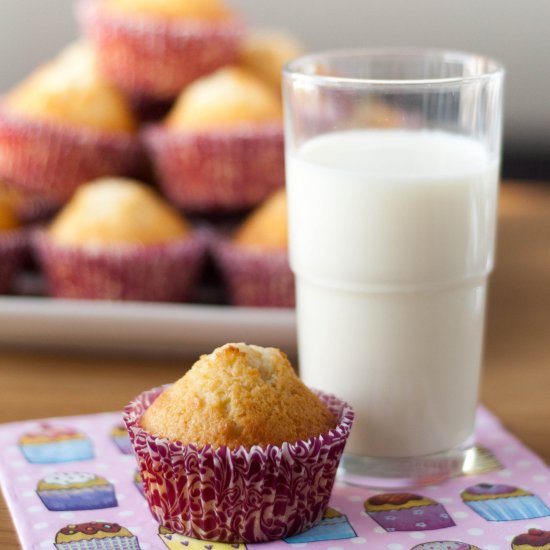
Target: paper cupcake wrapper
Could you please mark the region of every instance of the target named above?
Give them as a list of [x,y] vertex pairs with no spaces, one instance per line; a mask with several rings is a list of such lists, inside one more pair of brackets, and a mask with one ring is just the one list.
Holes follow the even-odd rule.
[[229,130],[216,130],[197,132],[172,131],[158,125],[147,128],[143,134],[145,144],[150,154],[159,185],[171,200],[186,211],[202,213],[239,211],[256,206],[264,200],[275,190],[284,186],[284,141],[282,124],[250,126]]
[[0,105],[0,177],[8,181],[12,185],[27,191],[39,193],[43,197],[52,201],[66,200],[80,184],[104,176],[139,176],[142,160],[142,151],[139,140],[135,135],[112,132],[101,132],[89,129],[64,126],[50,122],[26,119],[14,114],[10,114],[7,108]]
[[33,236],[33,248],[43,269],[50,295],[60,298],[175,302],[185,301],[189,299],[202,264],[205,253],[205,245],[203,237],[196,234],[189,238],[158,245],[115,245],[103,248],[89,248],[57,244],[43,231],[37,231]]
[[339,461],[352,425],[354,414],[349,405],[333,396],[316,392],[338,420],[336,428],[307,440],[275,446],[230,449],[222,447],[216,449],[209,446],[200,448],[156,437],[141,428],[140,419],[145,411],[165,388],[160,387],[143,393],[127,406],[123,415],[134,449],[144,484],[144,490],[151,512],[158,522],[173,531],[206,541],[241,542],[259,542],[278,539],[305,531],[320,521],[329,500]]
[[489,499],[482,501],[465,501],[467,505],[487,521],[508,521],[532,519],[550,516],[550,510],[546,504],[539,498],[534,495],[529,496],[524,496],[494,499]]
[[191,20],[170,21],[141,16],[127,16],[110,12],[101,7],[102,3],[95,0],[81,0],[77,6],[77,16],[83,32],[96,48],[100,67],[105,76],[129,95],[161,99],[175,98],[184,87],[197,78],[210,73],[237,60],[240,40],[244,32],[244,25],[237,19],[214,22],[202,22]]
[[295,295],[294,276],[289,266],[287,250],[270,250],[240,246],[223,237],[215,237],[210,239],[211,252],[225,282],[230,303],[239,306],[276,307],[282,307],[291,308],[295,306]]
[[28,250],[28,232],[23,229],[16,229],[14,230],[0,231],[0,294],[7,293],[10,289],[13,279],[23,264],[26,258]]

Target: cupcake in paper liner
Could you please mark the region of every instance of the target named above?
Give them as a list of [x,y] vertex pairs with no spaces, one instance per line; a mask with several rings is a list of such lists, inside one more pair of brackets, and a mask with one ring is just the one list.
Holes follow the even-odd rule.
[[258,78],[242,68],[227,67],[197,81],[185,89],[163,123],[148,127],[143,134],[145,144],[150,154],[158,183],[166,195],[182,209],[199,213],[224,212],[237,212],[258,205],[276,189],[284,186],[284,142],[280,99],[270,87]]
[[109,508],[118,506],[113,485],[104,478],[91,473],[69,472],[57,472],[46,476],[37,483],[37,494],[47,509],[51,511],[76,511]]
[[21,228],[19,220],[11,203],[0,195],[0,295],[9,292],[14,278],[20,269],[26,257],[28,246],[28,236],[27,231]]
[[55,538],[55,548],[58,550],[140,550],[139,539],[126,528],[116,523],[101,521],[93,521],[85,523],[67,525],[58,531]]
[[390,532],[403,531],[418,531],[442,529],[456,525],[442,504],[423,496],[410,493],[386,493],[376,495],[366,500],[364,506],[367,514],[386,531]]
[[83,185],[47,229],[35,232],[33,246],[44,273],[50,294],[56,297],[88,299],[156,301],[185,301],[190,297],[204,257],[205,245],[202,236],[194,231],[175,209],[165,202],[150,188],[139,182],[118,178],[105,178]]
[[332,508],[328,507],[325,512],[320,522],[310,529],[297,535],[285,538],[285,542],[292,544],[297,544],[311,542],[348,539],[358,537],[352,526],[349,522],[347,517],[336,510]]
[[410,550],[481,550],[479,547],[466,543],[458,541],[431,541],[433,542],[422,543],[415,546]]
[[36,192],[29,192],[5,182],[0,182],[0,202],[4,201],[10,204],[18,219],[22,224],[37,223],[46,220],[52,217],[54,213],[58,211],[63,204],[62,200],[53,200]]
[[97,71],[95,58],[88,45],[79,43],[64,50],[56,59],[40,68],[7,95],[0,104],[0,176],[13,186],[31,192],[35,192],[46,199],[58,202],[68,198],[80,183],[105,175],[133,175],[140,171],[142,159],[140,143],[135,132],[136,124],[129,107],[122,95],[102,78]]
[[277,191],[250,215],[231,237],[212,236],[211,243],[212,254],[226,284],[229,300],[233,305],[244,306],[277,307],[294,307],[295,299],[294,276],[290,269],[288,259],[288,232],[286,191],[282,189]]
[[169,550],[182,550],[182,548],[186,548],[188,550],[247,550],[247,546],[243,544],[219,543],[212,543],[214,542],[200,540],[185,536],[170,530],[160,525],[158,533],[160,539]]
[[520,534],[513,538],[511,546],[513,550],[550,550],[550,531],[543,530],[536,528],[532,528],[526,533]]
[[124,416],[144,483],[144,488],[151,512],[158,522],[169,530],[196,539],[233,543],[260,542],[288,537],[309,529],[321,520],[328,504],[339,461],[353,421],[353,412],[348,405],[335,397],[310,391],[297,377],[285,355],[277,349],[228,343],[209,355],[203,355],[186,375],[171,386],[144,392],[126,407]]
[[524,489],[502,484],[480,483],[464,490],[461,494],[462,500],[467,505],[484,519],[488,521],[510,521],[546,517],[550,516],[550,509],[539,497]]
[[239,45],[244,29],[243,23],[219,0],[82,0],[78,5],[78,17],[82,30],[94,45],[102,71],[110,81],[114,83],[130,97],[145,98],[156,100],[169,100],[175,98],[183,88],[196,79],[234,62],[237,58]]

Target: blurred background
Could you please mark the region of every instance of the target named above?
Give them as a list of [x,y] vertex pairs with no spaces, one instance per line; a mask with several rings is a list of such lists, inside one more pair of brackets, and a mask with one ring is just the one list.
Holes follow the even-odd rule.
[[[547,24],[550,19],[550,3],[537,0],[482,0],[463,0],[454,3],[434,0],[322,0],[296,2],[291,0],[229,0],[230,4],[256,26],[285,28],[300,38],[308,50],[361,46],[403,46],[452,48],[482,53],[499,59],[507,68],[505,128],[503,177],[550,181],[550,72],[548,68],[548,53],[550,49],[550,35],[547,31]],[[30,72],[37,64],[50,58],[63,46],[77,36],[72,0],[0,0],[0,92],[4,92]]]

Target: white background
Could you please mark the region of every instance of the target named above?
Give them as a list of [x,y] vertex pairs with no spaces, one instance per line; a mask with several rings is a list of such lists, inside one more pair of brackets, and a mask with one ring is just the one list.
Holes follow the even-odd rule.
[[[230,0],[231,5],[242,12],[252,24],[264,26],[280,26],[295,32],[311,50],[356,46],[409,46],[442,47],[474,51],[498,58],[507,66],[506,109],[506,138],[509,145],[537,152],[550,151],[550,1],[546,0],[257,0]],[[0,0],[0,91],[5,91],[40,62],[48,59],[78,34],[72,13],[72,0]]]

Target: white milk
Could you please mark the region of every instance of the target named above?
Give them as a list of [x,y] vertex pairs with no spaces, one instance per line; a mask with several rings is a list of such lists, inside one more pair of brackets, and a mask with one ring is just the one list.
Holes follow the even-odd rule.
[[335,133],[315,138],[287,157],[287,179],[290,215],[290,258],[297,282],[300,373],[306,384],[334,393],[348,400],[356,410],[356,421],[346,451],[355,454],[379,457],[419,456],[448,450],[463,443],[471,435],[478,392],[487,275],[492,267],[493,257],[498,168],[479,143],[464,137],[433,131],[377,130]]

